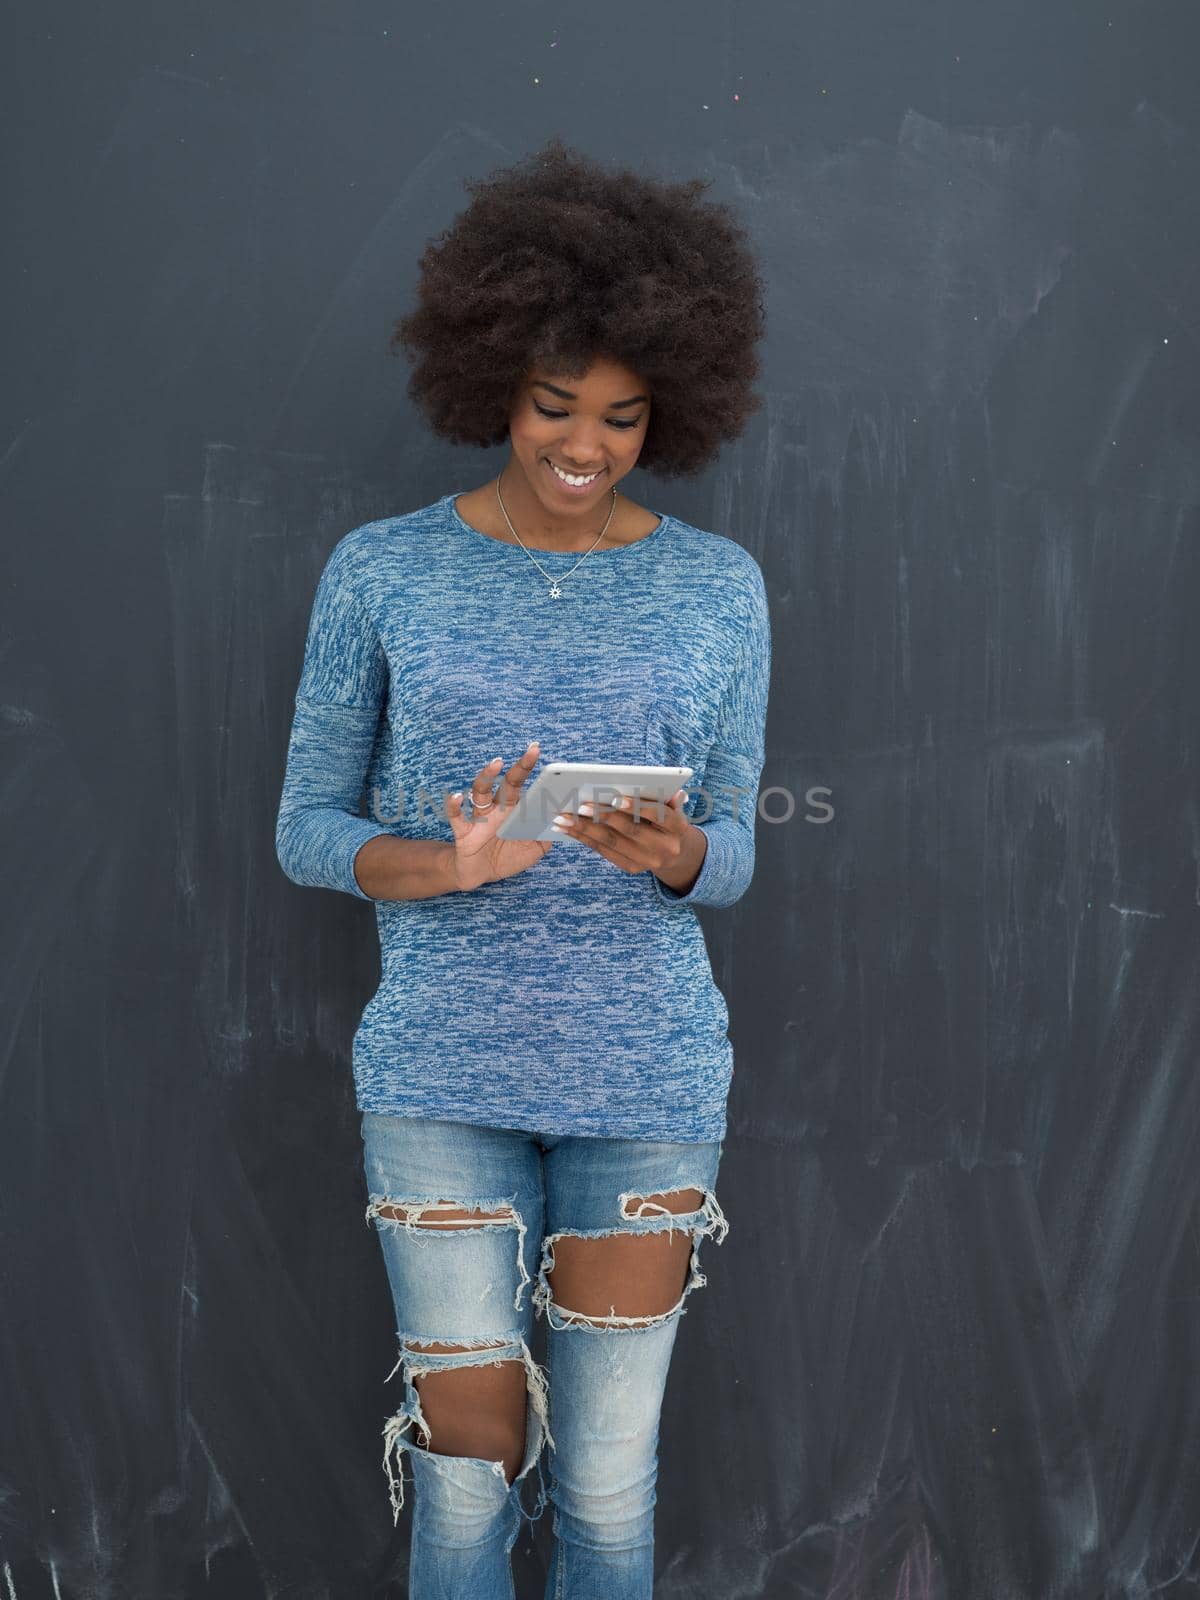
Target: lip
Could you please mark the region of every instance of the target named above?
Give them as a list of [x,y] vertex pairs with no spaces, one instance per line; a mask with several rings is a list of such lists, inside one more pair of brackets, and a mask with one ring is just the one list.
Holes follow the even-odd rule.
[[[603,475],[604,469],[600,469],[589,483],[576,487],[566,484],[555,472],[554,481],[561,492],[568,496],[577,497],[585,496],[594,490],[597,483]],[[553,465],[548,458],[543,458],[547,466],[551,471]]]

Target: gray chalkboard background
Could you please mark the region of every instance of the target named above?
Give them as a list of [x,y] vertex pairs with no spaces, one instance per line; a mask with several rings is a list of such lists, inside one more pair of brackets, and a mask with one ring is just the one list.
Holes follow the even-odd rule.
[[[0,1600],[403,1596],[410,1518],[392,1529],[380,1430],[398,1403],[392,1308],[366,1205],[348,1047],[378,970],[373,915],[358,901],[291,885],[275,861],[272,832],[308,610],[324,556],[350,527],[487,481],[507,454],[451,448],[424,431],[385,341],[411,299],[420,248],[468,203],[462,184],[558,135],[592,156],[712,179],[755,238],[770,289],[760,414],[715,467],[687,485],[630,477],[633,498],[738,538],[764,566],[776,636],[764,781],[797,797],[790,821],[760,824],[757,879],[737,907],[702,913],[738,1056],[720,1195],[732,1228],[684,1322],[662,1421],[657,1594],[681,1599],[1200,1595],[1200,620],[1200,158],[1194,5],[1066,0],[628,5],[68,4],[11,18],[2,72],[6,167],[0,675]],[[540,1596],[550,1517],[516,1546],[518,1593]]]

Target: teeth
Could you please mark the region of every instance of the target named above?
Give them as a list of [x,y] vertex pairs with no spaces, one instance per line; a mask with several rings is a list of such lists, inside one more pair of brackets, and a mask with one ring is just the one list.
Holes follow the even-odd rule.
[[581,486],[594,480],[600,474],[596,472],[585,477],[576,477],[561,471],[553,462],[548,462],[550,466],[563,481],[572,486]]

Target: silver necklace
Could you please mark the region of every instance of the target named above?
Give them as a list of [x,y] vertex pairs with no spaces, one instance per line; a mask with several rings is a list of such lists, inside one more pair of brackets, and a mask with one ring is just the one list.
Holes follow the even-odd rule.
[[[496,480],[496,492],[503,514],[513,536],[549,583],[549,595],[553,598],[561,598],[562,591],[559,585],[560,581],[546,571],[523,543],[512,524],[509,518],[500,493],[499,476]],[[583,553],[579,561],[561,577],[569,577],[596,547],[605,534],[616,508],[616,488],[614,484],[612,491],[613,503],[603,528],[591,547]]]

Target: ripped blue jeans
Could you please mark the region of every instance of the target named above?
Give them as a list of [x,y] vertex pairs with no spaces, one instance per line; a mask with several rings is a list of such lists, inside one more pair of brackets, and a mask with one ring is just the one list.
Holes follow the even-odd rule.
[[[361,1113],[369,1205],[365,1215],[378,1231],[395,1308],[400,1357],[388,1378],[403,1366],[404,1403],[384,1424],[384,1460],[395,1522],[403,1505],[403,1452],[407,1452],[416,1491],[409,1564],[409,1600],[515,1600],[510,1554],[524,1515],[532,1527],[548,1498],[540,1460],[543,1441],[549,1446],[554,1554],[543,1600],[650,1600],[653,1584],[653,1525],[660,1411],[677,1330],[688,1293],[707,1282],[699,1267],[700,1240],[711,1234],[719,1244],[729,1229],[714,1193],[723,1144],[540,1134],[452,1121]],[[587,1316],[554,1303],[549,1282],[556,1238],[672,1230],[692,1234],[689,1276],[679,1300],[668,1312],[651,1316]],[[502,1461],[436,1453],[413,1379],[424,1373],[521,1360],[526,1370],[525,1452],[511,1486]],[[648,1197],[689,1188],[704,1194],[702,1208],[677,1214]],[[546,1318],[547,1366],[543,1374],[528,1346],[535,1312]],[[540,1491],[532,1513],[521,1503],[522,1482],[536,1463]],[[480,1211],[480,1219],[437,1220],[437,1211]],[[413,1344],[461,1344],[460,1353],[432,1353]]]

